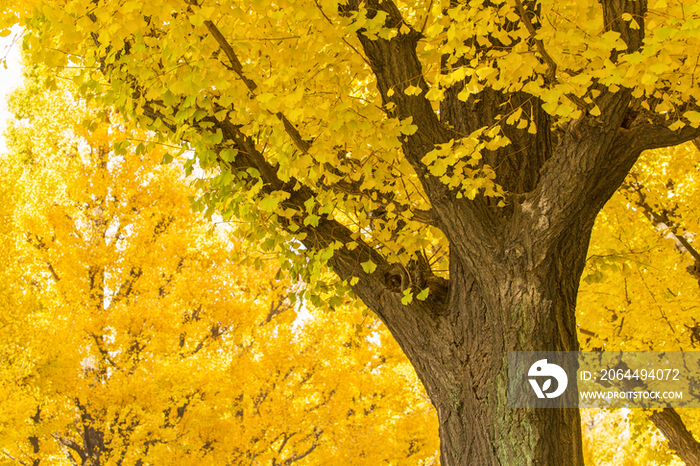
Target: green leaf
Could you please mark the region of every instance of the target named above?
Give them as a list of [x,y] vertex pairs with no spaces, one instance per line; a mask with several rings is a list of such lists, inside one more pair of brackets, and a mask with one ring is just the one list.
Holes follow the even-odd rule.
[[266,212],[274,212],[276,209],[280,201],[279,197],[275,196],[268,195],[263,198],[259,203],[260,209]]
[[214,133],[211,137],[210,135],[210,139],[214,144],[218,144],[222,142],[223,138],[223,134],[221,130],[222,129],[217,129],[216,133]]
[[423,301],[428,298],[429,292],[429,288],[424,288],[426,289],[421,290],[416,297],[418,300]]
[[334,248],[332,247],[333,246],[326,248],[321,252],[320,257],[323,261],[327,261],[328,260],[333,256],[334,252]]
[[234,161],[238,151],[234,149],[233,149],[228,148],[221,151],[220,154],[221,159],[226,162],[232,162]]
[[311,214],[306,217],[302,223],[306,226],[312,225],[310,226],[317,227],[318,225],[320,220],[319,216],[315,214]]
[[334,296],[329,299],[328,303],[330,307],[337,307],[342,306],[343,302],[342,298],[341,298],[337,296]]
[[371,259],[370,259],[365,262],[361,263],[361,265],[364,271],[369,274],[373,273],[376,269],[376,267],[377,267],[375,263],[373,263]]

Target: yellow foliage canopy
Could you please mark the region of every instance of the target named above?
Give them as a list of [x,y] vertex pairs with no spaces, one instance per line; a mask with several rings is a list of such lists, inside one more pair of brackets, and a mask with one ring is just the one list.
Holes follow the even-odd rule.
[[[139,464],[218,465],[255,461],[259,464],[434,464],[437,445],[434,416],[424,399],[412,369],[377,321],[351,309],[328,314],[306,305],[306,317],[287,300],[290,282],[276,278],[277,269],[258,247],[249,244],[246,256],[258,265],[243,265],[234,260],[244,247],[227,226],[221,227],[190,211],[188,197],[197,194],[177,164],[162,165],[163,147],[146,141],[153,135],[131,128],[116,113],[97,109],[68,97],[69,85],[52,92],[41,89],[35,71],[26,88],[15,93],[12,104],[17,118],[8,134],[11,152],[2,158],[2,223],[0,360],[0,452],[7,458],[31,464]],[[135,143],[129,150],[114,142],[127,138]]]

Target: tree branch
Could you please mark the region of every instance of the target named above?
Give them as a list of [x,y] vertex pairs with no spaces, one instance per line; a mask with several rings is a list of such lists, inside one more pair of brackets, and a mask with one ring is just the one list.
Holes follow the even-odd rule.
[[[324,249],[339,241],[342,245],[354,242],[358,244],[357,248],[351,251],[344,247],[335,248],[334,254],[329,263],[342,280],[349,280],[353,277],[359,278],[357,284],[352,287],[356,294],[388,325],[389,319],[398,322],[405,321],[408,315],[419,311],[425,315],[428,309],[423,303],[414,301],[411,305],[405,306],[400,304],[400,294],[393,292],[381,277],[389,273],[392,267],[381,254],[361,239],[356,237],[350,229],[337,221],[323,216],[316,227],[304,225],[302,221],[295,222],[299,228],[296,233],[305,233],[305,238],[301,241],[307,249],[316,251]],[[274,169],[257,149],[252,139],[241,131],[240,127],[226,121],[220,123],[225,139],[235,147],[242,155],[231,162],[232,166],[239,169],[254,167],[260,172],[263,183],[262,192],[269,193],[276,190],[283,190],[289,194],[288,198],[281,203],[282,207],[291,208],[303,212],[307,201],[315,197],[314,191],[298,182],[294,177],[285,184],[277,176]],[[378,266],[374,274],[365,272],[360,264],[369,260]],[[288,229],[291,225],[290,221],[282,220],[282,226]],[[391,296],[388,302],[383,301]]]
[[[647,11],[647,0],[601,0],[605,31],[617,31],[628,46],[627,52],[631,53],[637,50],[642,46],[645,33],[644,22],[644,16]],[[629,23],[621,17],[626,13],[631,14],[639,27],[635,29],[631,27]],[[616,58],[616,52],[614,52],[614,58]]]
[[[465,257],[492,257],[499,249],[493,233],[499,229],[498,221],[481,198],[456,200],[454,194],[436,177],[431,174],[421,160],[429,152],[434,149],[436,144],[443,144],[455,138],[454,132],[441,123],[425,95],[429,88],[423,76],[422,66],[417,55],[417,45],[421,35],[411,28],[407,34],[400,33],[390,40],[367,38],[362,28],[356,33],[377,80],[377,86],[383,105],[391,107],[388,116],[404,120],[410,117],[418,129],[414,134],[403,137],[402,146],[404,155],[416,173],[433,207],[437,225],[447,236],[450,242],[459,246],[454,249]],[[361,3],[368,11],[367,15],[371,18],[380,11],[387,13],[384,25],[388,28],[395,28],[406,23],[396,5],[390,0],[361,2],[357,0],[350,0],[347,5],[339,7],[341,15],[350,16],[359,10]],[[404,92],[411,85],[421,89],[421,95],[408,95]],[[468,244],[460,240],[465,236],[471,238]],[[474,264],[475,269],[487,264]]]
[[74,451],[78,454],[81,459],[81,462],[84,464],[88,457],[83,448],[83,447],[76,442],[72,439],[61,436],[57,434],[52,434],[52,437],[58,441],[62,445]]
[[556,80],[557,65],[556,64],[545,48],[542,40],[536,38],[537,32],[529,18],[521,0],[515,0],[516,8],[517,13],[523,23],[526,27],[529,33],[531,38],[535,43],[539,52],[546,62],[549,69],[547,76],[547,81],[553,84]]
[[2,450],[2,453],[11,460],[23,466],[28,466],[28,463],[26,463],[20,460],[20,459],[13,456],[4,450]]
[[[231,68],[246,85],[252,95],[254,96],[257,86],[254,81],[244,76],[243,69],[240,61],[231,46],[220,31],[211,21],[207,20],[204,23],[209,31],[215,39],[228,58],[231,64]],[[304,153],[308,153],[311,146],[308,142],[303,139],[298,131],[295,127],[285,116],[281,111],[275,114],[283,124],[285,131],[292,140],[297,148]]]
[[660,411],[655,412],[648,417],[668,440],[669,449],[673,450],[685,463],[688,466],[700,466],[700,444],[689,431],[681,418],[674,408],[665,408]]
[[[684,461],[687,466],[700,466],[700,442],[697,442],[689,431],[680,416],[674,408],[666,407],[647,416],[650,420],[668,440],[669,449],[674,450],[677,455]],[[623,379],[612,385],[620,387],[625,391],[634,391],[638,389],[648,390],[646,383],[638,380],[625,380]],[[614,367],[630,370],[626,363],[622,362]]]
[[620,188],[636,193],[638,197],[637,200],[632,200],[633,203],[642,209],[655,227],[671,234],[675,240],[679,249],[685,249],[693,258],[696,262],[700,264],[700,254],[688,241],[682,234],[678,232],[678,227],[673,220],[669,218],[667,213],[664,209],[660,212],[655,211],[647,201],[646,197],[642,190],[644,186],[639,182],[632,184],[624,182]]
[[[629,142],[634,149],[641,151],[678,145],[690,141],[694,141],[700,138],[700,128],[694,128],[688,125],[678,130],[670,130],[669,127],[681,116],[677,114],[675,118],[669,120],[668,116],[657,114],[647,110],[640,109],[637,116],[630,124],[630,129]],[[700,105],[694,104],[688,104],[684,110],[685,111],[695,110],[700,112]]]
[[[254,97],[258,86],[252,79],[248,78],[244,75],[242,65],[232,46],[228,42],[225,37],[212,21],[205,21],[204,23],[209,31],[226,55],[230,63],[230,67],[245,84]],[[278,112],[274,115],[282,122],[285,131],[292,141],[297,149],[303,153],[307,154],[312,147],[311,143],[303,138],[297,129],[286,117],[282,112]],[[361,191],[362,180],[354,182],[349,182],[341,180],[331,184],[331,188],[348,194],[360,196],[364,194],[368,196],[381,193],[375,190],[366,192]],[[422,211],[416,210],[413,219],[432,225],[436,223],[435,218],[426,211]],[[326,162],[325,168],[332,172],[336,168]],[[329,22],[331,19],[324,15]],[[348,43],[350,47],[354,48]]]
[[[614,92],[597,85],[603,93],[595,100],[602,114],[597,118],[584,114],[579,120],[570,123],[561,134],[554,154],[543,166],[540,179],[535,190],[526,196],[518,216],[529,218],[529,223],[540,245],[551,244],[551,240],[564,234],[574,225],[591,225],[596,214],[621,183],[644,148],[633,138],[639,133],[628,130],[632,99],[631,89],[623,88]],[[617,31],[628,46],[628,54],[638,50],[642,45],[644,37],[643,17],[647,8],[646,0],[601,0],[606,30]],[[635,19],[640,28],[634,29],[620,17],[625,13],[630,13]],[[612,51],[611,60],[616,62],[618,52]]]

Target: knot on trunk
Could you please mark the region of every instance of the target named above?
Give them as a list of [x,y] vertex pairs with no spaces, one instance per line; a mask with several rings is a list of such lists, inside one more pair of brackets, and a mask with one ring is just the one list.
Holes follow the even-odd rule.
[[421,256],[417,258],[412,260],[405,266],[401,264],[394,264],[389,267],[384,274],[384,283],[387,289],[392,292],[400,293],[408,289],[419,291],[426,288],[427,279],[434,276],[427,260]]
[[389,291],[396,293],[400,293],[406,288],[410,287],[410,281],[407,272],[403,266],[399,264],[393,264],[384,274],[384,284]]
[[398,294],[402,294],[405,290],[410,289],[415,295],[427,288],[429,289],[428,297],[426,301],[428,305],[444,304],[447,300],[449,288],[449,281],[443,278],[435,276],[429,266],[428,261],[421,257],[417,259],[410,261],[406,267],[401,264],[393,264],[386,269],[383,275],[384,285],[388,291]]

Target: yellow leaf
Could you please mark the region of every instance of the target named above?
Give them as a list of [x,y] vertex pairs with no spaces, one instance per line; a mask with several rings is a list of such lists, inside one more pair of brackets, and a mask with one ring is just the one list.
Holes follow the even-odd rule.
[[683,117],[687,119],[692,127],[697,129],[699,125],[700,127],[700,112],[696,111],[688,111],[683,114]]
[[518,120],[519,120],[522,114],[522,107],[518,107],[506,120],[506,124],[511,125],[512,125]]
[[407,87],[404,91],[405,94],[410,95],[419,95],[423,92],[421,88],[417,86],[412,85]]

